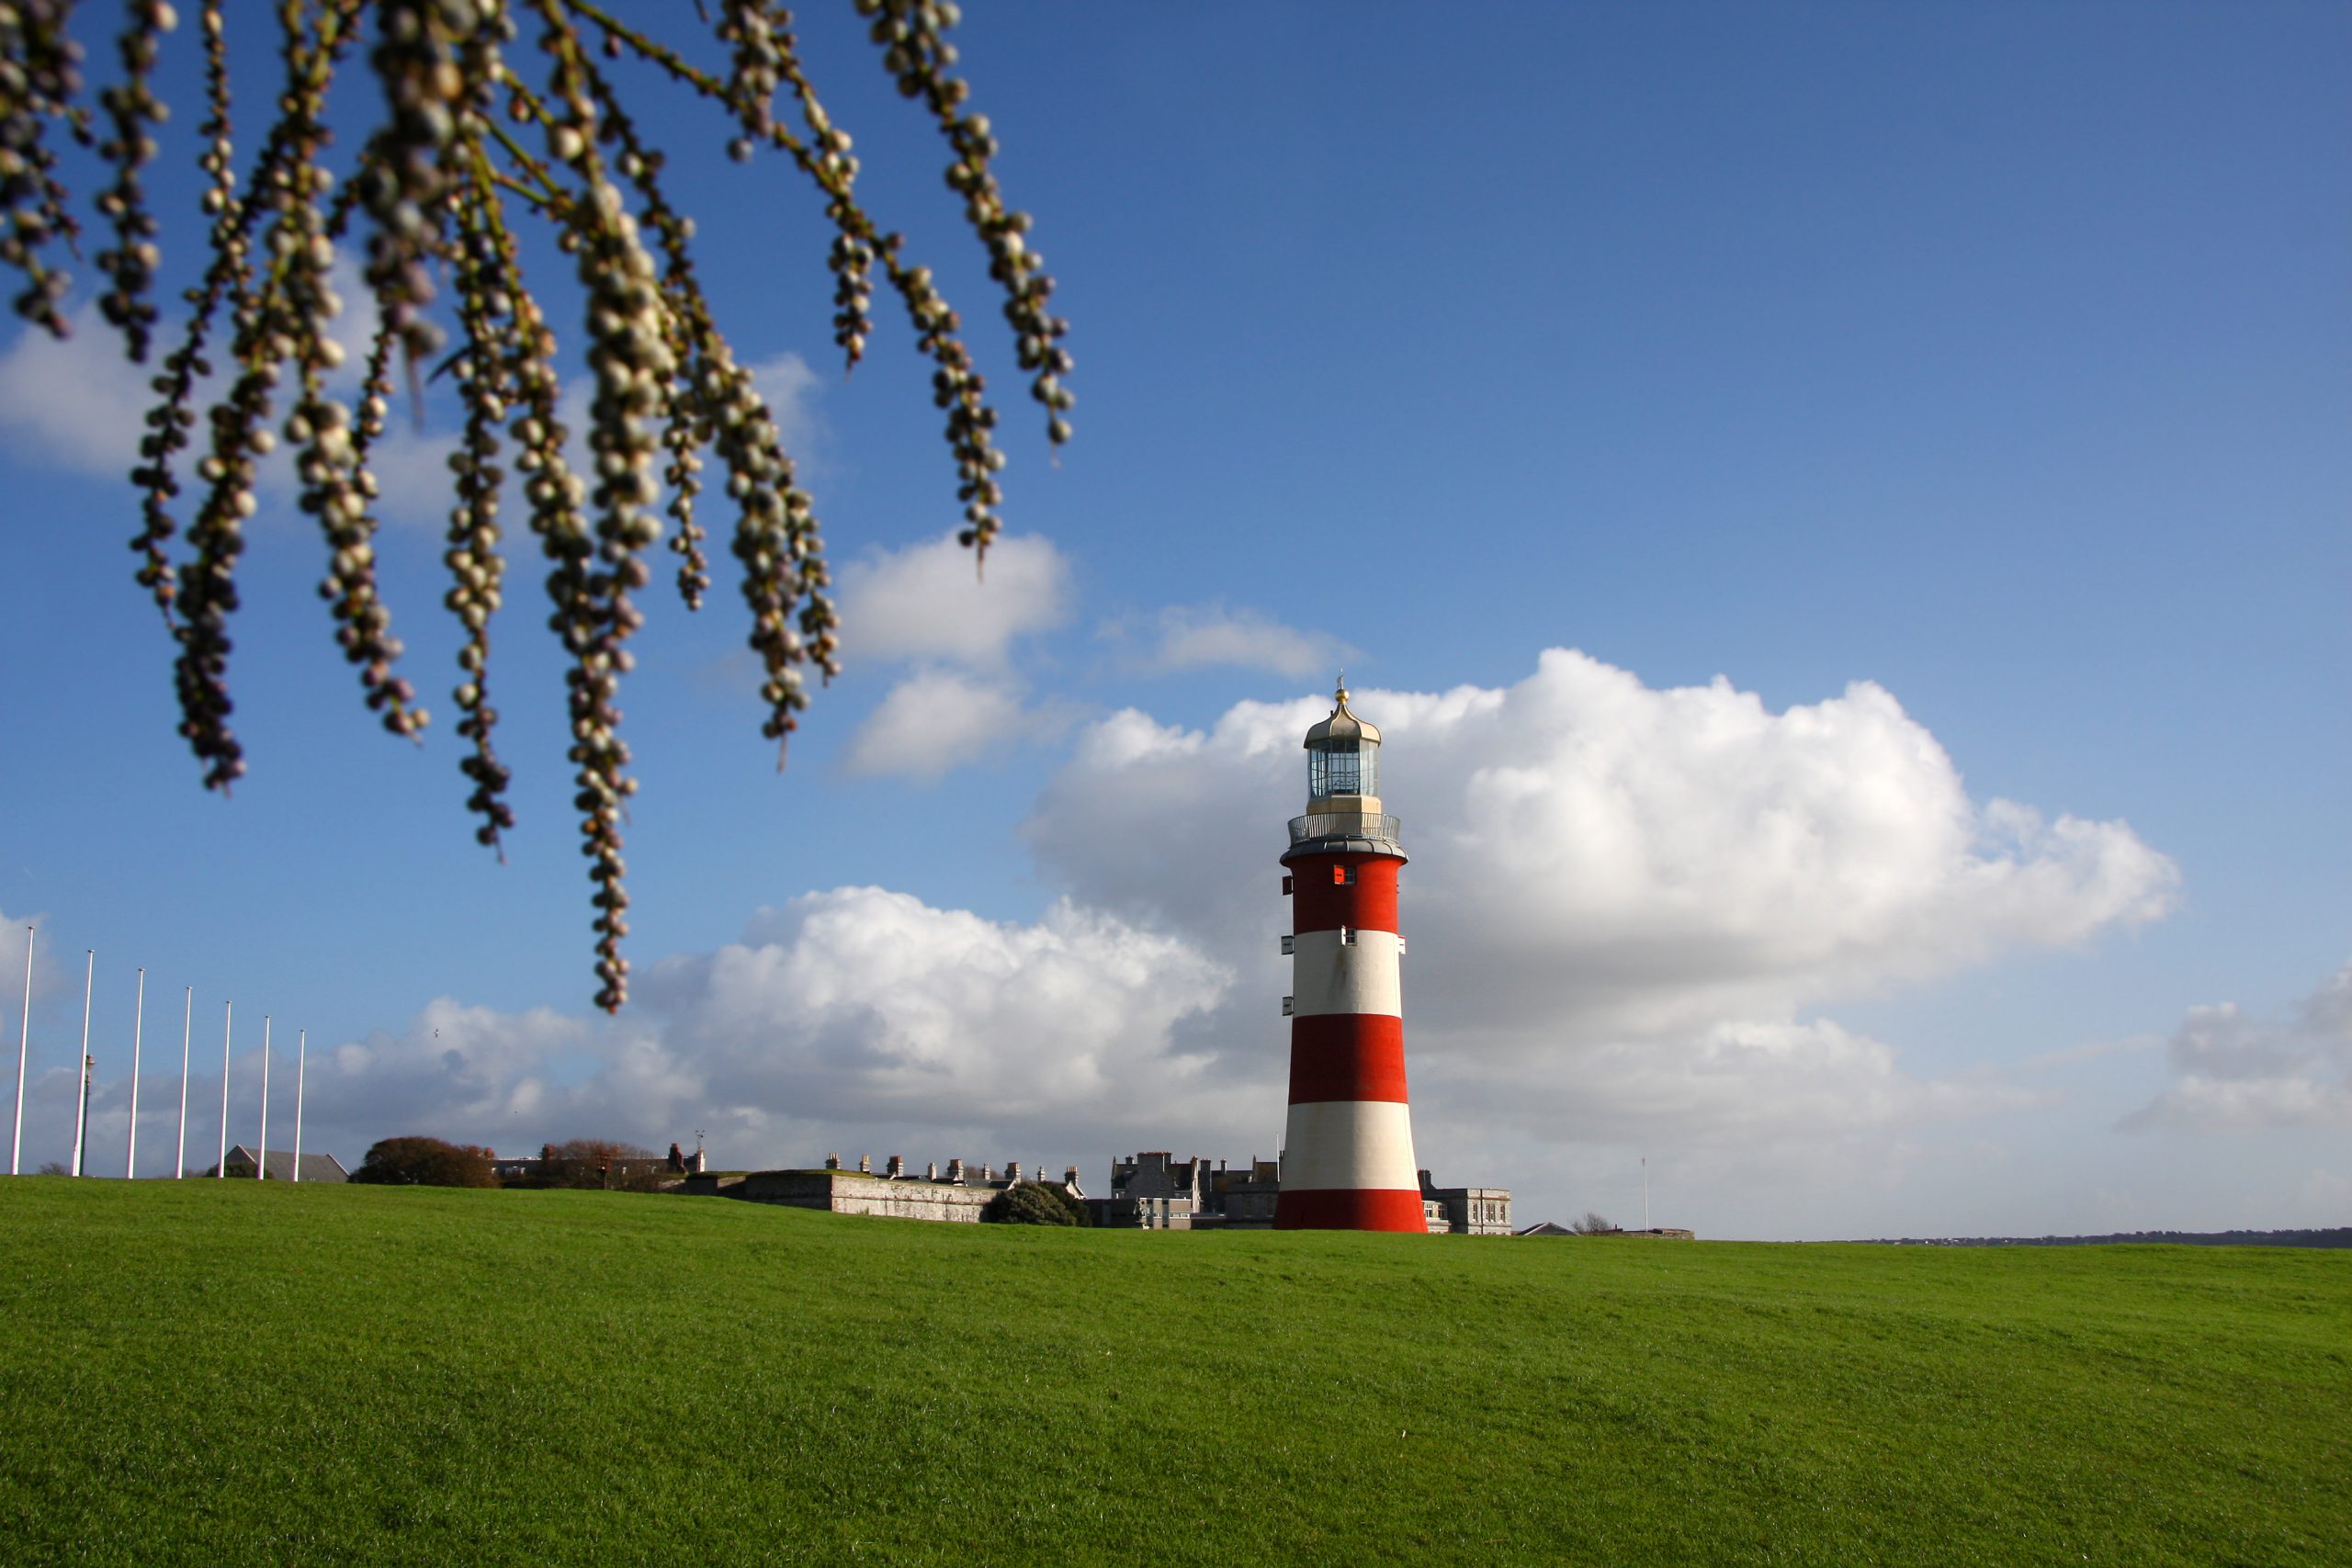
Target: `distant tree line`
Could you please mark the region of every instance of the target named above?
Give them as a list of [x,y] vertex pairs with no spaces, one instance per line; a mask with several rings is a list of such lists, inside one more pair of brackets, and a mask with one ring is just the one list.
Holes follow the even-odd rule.
[[646,1191],[660,1190],[672,1175],[663,1157],[639,1145],[614,1139],[581,1138],[543,1145],[537,1160],[522,1163],[522,1170],[502,1176],[495,1155],[490,1148],[452,1143],[426,1135],[403,1135],[378,1141],[349,1179],[355,1182],[387,1185],[421,1185],[469,1188],[563,1188]]
[[379,1141],[369,1148],[361,1165],[350,1173],[349,1181],[367,1184],[491,1188],[501,1184],[492,1168],[493,1152],[486,1147],[453,1144],[431,1136],[405,1135]]
[[2268,1230],[2241,1229],[2215,1232],[2190,1232],[2165,1230],[2069,1235],[1910,1238],[1873,1238],[1881,1245],[1968,1247],[2034,1247],[2132,1245],[2256,1246],[2352,1249],[2352,1226]]

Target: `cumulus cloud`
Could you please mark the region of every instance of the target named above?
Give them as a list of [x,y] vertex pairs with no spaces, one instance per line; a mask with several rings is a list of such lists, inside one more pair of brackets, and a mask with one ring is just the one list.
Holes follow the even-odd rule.
[[[2103,929],[2153,920],[2170,906],[2177,871],[2120,822],[2094,823],[1999,801],[1973,806],[1943,749],[1882,687],[1858,682],[1838,697],[1776,714],[1728,683],[1659,691],[1583,654],[1552,649],[1519,685],[1429,694],[1364,691],[1354,705],[1385,728],[1382,795],[1404,817],[1413,931],[1437,958],[1430,983],[1447,1018],[1509,1032],[1563,1020],[1643,1030],[1706,1023],[1746,1006],[1782,1012],[1806,1003],[1948,972],[2007,947],[2075,944]],[[1303,733],[1329,706],[1322,698],[1237,705],[1205,732],[1164,727],[1130,709],[1088,729],[1028,827],[1038,855],[1080,897],[1195,931],[1269,926],[1282,912],[1266,896],[1283,841],[1269,818],[1281,802],[1304,809]],[[1162,858],[1170,838],[1196,847],[1177,862]],[[1255,840],[1230,824],[1265,821]]]
[[2256,1019],[2229,1002],[2192,1008],[2166,1045],[2174,1082],[2121,1122],[2126,1130],[2172,1129],[2246,1132],[2300,1128],[2352,1129],[2352,962],[2348,962],[2281,1020]]
[[1559,1041],[1537,1041],[1517,1053],[1427,1054],[1420,1082],[1454,1118],[1467,1117],[1490,1133],[1509,1129],[1534,1141],[1712,1145],[1775,1144],[2032,1106],[2042,1099],[2002,1083],[1919,1079],[1902,1071],[1896,1049],[1825,1019],[1806,1022],[1729,1018],[1699,1029],[1651,1037],[1606,1039],[1564,1050]]
[[48,915],[0,912],[0,1023],[8,1025],[6,1032],[13,1034],[26,1000],[27,960],[26,942],[31,934],[31,990],[36,1000],[51,997],[60,992],[63,977],[54,953],[54,939]]
[[853,735],[844,760],[850,773],[870,775],[897,774],[930,783],[955,769],[989,759],[1019,744],[1060,734],[1071,718],[1062,705],[1031,707],[1008,661],[1014,642],[1058,625],[1066,618],[1070,576],[1068,561],[1049,540],[1036,535],[1002,537],[990,547],[982,581],[974,554],[950,535],[895,551],[876,551],[842,570],[842,615],[862,659],[922,660],[921,667],[897,683]]
[[1235,1069],[1212,1043],[1180,1037],[1182,1022],[1219,1001],[1230,976],[1188,942],[1061,902],[1035,923],[998,922],[870,886],[808,895],[754,919],[740,943],[653,965],[625,1020],[589,1021],[541,1010],[515,1016],[437,1000],[404,1030],[313,1055],[310,1105],[318,1126],[367,1128],[366,1138],[409,1127],[511,1149],[565,1135],[616,1135],[658,1147],[700,1125],[718,1134],[729,1160],[813,1163],[811,1138],[865,1132],[877,1142],[990,1161],[1057,1157],[1073,1124],[1121,1130],[1167,1118],[1212,1125],[1236,1113],[1240,1100],[1280,1092],[1271,1052]]
[[[73,334],[62,342],[28,327],[0,355],[0,438],[16,457],[51,468],[100,479],[123,479],[134,465],[153,397],[150,385],[154,367],[133,365],[122,355],[119,338],[88,302],[70,313]],[[447,460],[458,446],[447,390],[436,385],[426,389],[426,423],[420,426],[404,394],[371,451],[371,466],[379,483],[379,516],[388,524],[439,529],[450,507],[452,493]],[[822,447],[824,424],[816,404],[821,380],[800,356],[787,352],[752,365],[754,384],[768,400],[787,450],[802,459]],[[345,362],[328,379],[329,388],[347,399],[355,394],[376,327],[376,312],[355,262],[339,255],[334,269],[334,288],[347,303],[331,333],[345,353]],[[594,468],[585,441],[592,380],[582,375],[565,383],[559,413],[572,434],[570,458],[579,472]],[[289,448],[283,445],[260,468],[263,491],[282,503],[293,494]],[[185,323],[168,316],[158,328],[158,341],[172,342]],[[223,389],[218,375],[198,387],[199,409]],[[193,467],[192,454],[182,452],[182,472]]]
[[1027,708],[1013,685],[1001,678],[945,670],[923,670],[895,685],[851,738],[844,764],[854,773],[871,775],[896,774],[929,783],[952,770],[982,761],[1024,741],[1048,737],[1066,727],[1057,710]]
[[1337,638],[1292,627],[1254,610],[1212,605],[1166,607],[1146,621],[1117,621],[1103,626],[1105,637],[1133,646],[1130,666],[1144,672],[1165,673],[1217,666],[1265,670],[1294,678],[1331,671],[1351,655],[1352,649]]
[[62,341],[27,326],[0,356],[0,429],[12,454],[23,459],[79,474],[121,479],[136,462],[144,411],[153,399],[147,384],[154,371],[132,364],[122,355],[119,339],[88,303],[69,314],[73,335]]
[[950,660],[980,667],[1001,668],[1014,640],[1059,625],[1066,618],[1071,577],[1067,560],[1051,541],[1040,536],[1004,536],[990,546],[984,567],[951,534],[899,550],[876,551],[841,570],[842,615],[861,659]]
[[[1768,1127],[1867,1126],[2022,1103],[2022,1097],[1903,1076],[1891,1048],[1803,1016],[1808,1008],[1951,972],[2013,948],[2066,946],[2157,918],[2170,906],[2178,874],[2124,824],[2044,815],[2011,802],[1972,803],[1948,755],[1887,692],[1866,682],[1824,702],[1775,713],[1727,682],[1661,691],[1582,654],[1555,649],[1518,685],[1430,694],[1364,691],[1355,705],[1386,732],[1381,794],[1404,820],[1408,1026],[1422,1082],[1493,1114],[1577,1136],[1668,1118],[1695,1134],[1736,1140]],[[1304,809],[1303,734],[1329,700],[1238,704],[1204,731],[1169,727],[1130,709],[1088,728],[1025,829],[1046,871],[1082,901],[1194,938],[1278,996],[1280,810]]]

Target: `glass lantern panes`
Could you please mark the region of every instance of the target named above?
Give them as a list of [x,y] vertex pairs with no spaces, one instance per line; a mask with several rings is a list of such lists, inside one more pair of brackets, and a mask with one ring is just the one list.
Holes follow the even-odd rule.
[[1309,748],[1310,797],[1321,797],[1341,795],[1376,795],[1376,743],[1367,744],[1352,739],[1332,740]]

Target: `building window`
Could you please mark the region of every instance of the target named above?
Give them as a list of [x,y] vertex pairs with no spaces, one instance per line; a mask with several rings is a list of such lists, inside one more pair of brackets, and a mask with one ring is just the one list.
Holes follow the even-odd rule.
[[1340,938],[1342,945],[1358,945],[1358,938],[1356,930],[1351,927],[1343,926],[1340,930]]
[[1292,896],[1294,891],[1294,880],[1292,875],[1284,874],[1282,879],[1282,891],[1284,896]]
[[1293,1016],[1295,998],[1291,996],[1284,996],[1282,1001],[1282,1016]]
[[1290,935],[1283,935],[1281,939],[1281,953],[1285,955],[1291,955],[1295,953],[1295,937]]

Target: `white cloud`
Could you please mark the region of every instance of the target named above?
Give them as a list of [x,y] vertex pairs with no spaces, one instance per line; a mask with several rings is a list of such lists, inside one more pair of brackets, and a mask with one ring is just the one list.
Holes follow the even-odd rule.
[[[2013,948],[2063,946],[2159,917],[2169,905],[2177,872],[2120,823],[2052,819],[2007,801],[1974,806],[1936,739],[1874,684],[1778,714],[1726,683],[1661,691],[1578,653],[1551,650],[1519,685],[1428,694],[1363,691],[1354,705],[1385,729],[1382,791],[1415,858],[1406,876],[1408,1036],[1419,1082],[1495,1116],[1581,1138],[1647,1122],[1720,1140],[1762,1137],[1766,1129],[1882,1126],[2024,1103],[1997,1087],[1924,1082],[1900,1073],[1892,1048],[1800,1017],[1807,1008],[1950,972]],[[1257,986],[1250,1006],[1280,994],[1280,816],[1304,809],[1303,733],[1329,699],[1235,705],[1205,731],[1169,728],[1131,710],[1088,728],[1025,829],[1045,869],[1079,899],[1196,939]]]
[[1115,622],[1103,627],[1103,636],[1123,642],[1148,641],[1130,660],[1137,670],[1159,674],[1216,666],[1265,670],[1294,678],[1334,671],[1353,651],[1339,638],[1293,628],[1255,610],[1204,605],[1165,607],[1147,623]]
[[850,887],[806,896],[753,920],[741,943],[653,965],[622,1021],[592,1022],[540,1010],[516,1016],[437,1000],[404,1030],[312,1055],[310,1113],[325,1138],[346,1127],[351,1147],[406,1130],[522,1151],[567,1135],[618,1135],[657,1148],[706,1126],[730,1162],[815,1163],[818,1140],[865,1134],[916,1158],[1062,1159],[1069,1128],[1126,1129],[1171,1118],[1215,1124],[1236,1114],[1238,1101],[1280,1089],[1220,1068],[1214,1051],[1177,1039],[1180,1022],[1218,1001],[1230,976],[1190,944],[1061,903],[1035,923],[996,922],[875,887]]
[[[137,462],[157,365],[136,366],[124,357],[119,335],[86,303],[72,313],[73,335],[62,342],[28,327],[0,355],[0,440],[23,461],[96,478],[124,480]],[[370,456],[379,486],[379,516],[385,524],[435,531],[443,527],[454,499],[448,459],[458,446],[452,387],[444,381],[424,387],[424,424],[403,381],[396,379],[390,416]],[[821,381],[798,354],[784,353],[751,366],[755,385],[769,402],[787,451],[805,464],[813,452],[821,458],[824,425],[817,406]],[[347,304],[332,332],[346,356],[328,385],[345,399],[355,396],[377,317],[355,265],[340,257],[334,268],[335,287]],[[591,467],[585,436],[592,380],[583,375],[566,381],[559,415],[571,431],[570,460],[583,473]],[[284,508],[293,495],[294,479],[285,445],[260,470],[265,491]],[[721,531],[725,502],[715,485],[703,500],[715,533]],[[191,504],[194,451],[179,457],[184,511]],[[167,317],[156,334],[159,344],[174,343],[183,322]],[[222,388],[218,376],[198,388],[198,411]]]
[[2166,1046],[2174,1083],[2120,1123],[2129,1130],[2165,1128],[2235,1132],[2299,1128],[2352,1128],[2352,962],[2348,962],[2282,1020],[2258,1020],[2229,1002],[2192,1008]]
[[0,1022],[8,1037],[16,1034],[26,998],[28,935],[31,933],[31,988],[36,1000],[59,994],[63,975],[56,961],[55,940],[47,914],[11,914],[0,909]]
[[1001,536],[990,547],[983,567],[951,534],[896,551],[877,551],[843,567],[841,573],[843,626],[853,657],[866,660],[938,659],[992,668],[1001,666],[1014,639],[1061,625],[1067,615],[1070,572],[1066,559],[1050,540],[1036,535]]
[[1697,1030],[1646,1038],[1600,1041],[1565,1051],[1539,1041],[1521,1052],[1454,1055],[1433,1050],[1425,1056],[1421,1081],[1455,1119],[1470,1115],[1489,1135],[1507,1129],[1534,1139],[1600,1143],[1670,1142],[1687,1145],[1775,1144],[2030,1106],[2038,1098],[2001,1084],[1918,1079],[1901,1071],[1896,1049],[1824,1019],[1807,1022],[1725,1019]]
[[72,336],[62,341],[28,326],[0,356],[0,429],[12,454],[26,461],[99,478],[123,479],[136,463],[144,413],[153,398],[147,385],[155,370],[132,364],[123,355],[119,336],[100,319],[94,305],[85,305],[71,313]]
[[844,764],[853,773],[873,775],[898,774],[930,783],[954,769],[974,765],[1024,741],[1051,736],[1066,726],[1057,709],[1026,708],[1013,687],[1001,679],[944,670],[923,670],[895,685],[850,739]]
[[1022,743],[1060,733],[1071,720],[1066,705],[1025,706],[1022,685],[1008,671],[1007,658],[1015,640],[1059,624],[1065,618],[1070,575],[1066,558],[1042,536],[1004,536],[990,547],[982,581],[974,554],[949,535],[897,551],[876,551],[842,570],[842,622],[853,657],[884,660],[920,659],[926,664],[900,681],[867,716],[849,744],[844,763],[852,773],[902,775],[929,782]]

